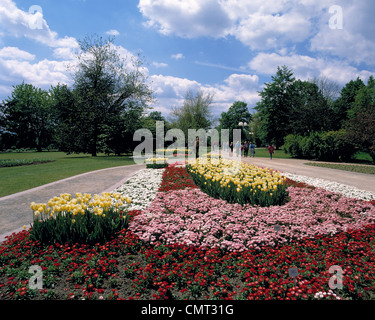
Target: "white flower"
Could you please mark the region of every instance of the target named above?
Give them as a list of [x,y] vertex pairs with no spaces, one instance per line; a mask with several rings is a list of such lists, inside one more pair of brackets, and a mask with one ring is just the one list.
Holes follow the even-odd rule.
[[114,192],[118,192],[122,195],[133,199],[127,210],[143,210],[147,208],[154,199],[162,181],[162,176],[165,169],[144,169],[137,173],[128,180],[125,184],[113,191]]
[[302,182],[318,188],[322,188],[329,191],[341,194],[345,196],[350,198],[354,198],[368,201],[375,200],[375,194],[371,192],[363,190],[350,186],[331,181],[323,179],[315,178],[304,176],[287,173],[282,173],[282,175],[288,178],[297,182]]

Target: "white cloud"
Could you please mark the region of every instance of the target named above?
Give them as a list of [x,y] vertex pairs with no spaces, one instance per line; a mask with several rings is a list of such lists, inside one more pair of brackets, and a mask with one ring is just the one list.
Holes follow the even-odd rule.
[[168,67],[168,64],[159,62],[153,62],[152,65],[157,68],[163,68]]
[[10,86],[24,81],[39,87],[46,88],[48,89],[51,85],[56,85],[59,83],[63,83],[70,84],[70,79],[67,73],[67,67],[66,62],[58,61],[43,60],[36,63],[32,63],[29,61],[25,61],[13,59],[0,59],[0,69],[1,79],[3,83],[8,83],[10,88]]
[[[55,55],[61,57],[71,56],[71,53],[79,47],[77,40],[72,37],[68,37],[60,38],[56,32],[51,30],[48,25],[42,14],[38,12],[34,14],[20,10],[12,0],[0,0],[0,26],[6,30],[7,35],[18,37],[25,37],[36,41],[42,44],[55,49]],[[35,26],[35,19],[40,19],[41,23],[40,28]]]
[[279,15],[265,15],[257,13],[251,15],[247,18],[242,20],[233,32],[234,36],[252,49],[259,50],[265,50],[273,48],[278,48],[288,43],[302,42],[310,35],[311,23],[303,16],[296,12]]
[[292,69],[296,78],[303,80],[307,80],[317,76],[324,76],[343,85],[352,80],[358,77],[362,79],[368,79],[369,76],[375,73],[368,70],[360,70],[343,61],[334,59],[328,60],[321,58],[315,58],[310,56],[294,54],[290,55],[282,55],[275,53],[260,53],[249,62],[249,67],[259,74],[268,75],[274,75],[277,71],[277,67],[285,65]]
[[118,30],[112,29],[106,32],[107,35],[117,36],[121,34],[120,33]]
[[375,11],[375,2],[360,0],[354,1],[344,0],[341,5],[343,12],[343,29],[331,29],[328,22],[333,16],[327,11],[323,14],[319,24],[319,31],[311,40],[311,49],[312,51],[329,53],[353,63],[366,63],[370,65],[375,64],[375,58],[374,54],[375,48],[375,26],[373,22],[373,14]]
[[147,25],[156,29],[163,34],[175,34],[181,37],[192,38],[206,36],[217,38],[231,35],[253,49],[265,49],[279,47],[287,42],[298,42],[306,40],[311,34],[312,24],[311,20],[317,15],[321,14],[320,10],[324,2],[321,0],[313,2],[309,0],[300,1],[296,0],[256,0],[252,1],[234,0],[224,0],[218,1],[212,0],[202,1],[196,0],[186,1],[164,0],[155,1],[149,0],[140,0],[139,8],[141,12],[147,19]]
[[182,53],[179,53],[171,55],[171,58],[177,60],[183,59],[185,58],[183,54]]
[[0,58],[3,59],[7,59],[24,60],[31,61],[35,59],[35,55],[29,53],[16,47],[5,47],[1,49],[0,50]]
[[180,106],[183,102],[187,91],[190,90],[196,91],[200,89],[207,93],[210,93],[214,95],[214,100],[212,105],[214,115],[219,116],[222,112],[227,111],[234,102],[240,100],[248,103],[249,108],[253,107],[259,99],[259,95],[257,91],[260,89],[258,76],[254,75],[232,74],[221,83],[214,85],[202,84],[196,81],[169,76],[158,75],[154,75],[149,78],[152,82],[152,87],[156,95],[157,101],[153,106],[156,110],[168,114],[174,106]]
[[203,1],[197,0],[182,1],[168,0],[160,0],[156,1],[150,0],[140,0],[138,6],[141,12],[148,20],[145,25],[158,29],[160,33],[168,35],[173,33],[185,38],[192,38],[202,36],[207,36],[220,37],[227,34],[227,29],[231,27],[231,20],[221,5],[219,1],[213,0],[207,0]]

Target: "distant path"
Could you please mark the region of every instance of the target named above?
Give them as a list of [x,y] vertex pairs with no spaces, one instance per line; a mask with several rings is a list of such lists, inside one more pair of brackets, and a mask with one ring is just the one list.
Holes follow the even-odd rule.
[[306,165],[305,163],[320,163],[315,161],[291,159],[279,159],[275,158],[271,160],[268,158],[256,158],[242,158],[243,162],[252,164],[258,166],[266,167],[293,174],[328,180],[358,188],[358,189],[368,191],[375,193],[375,175],[359,173],[342,170],[327,168],[311,166]]
[[33,215],[30,206],[30,202],[45,203],[50,199],[63,193],[69,193],[73,195],[79,192],[83,193],[98,194],[103,192],[110,191],[121,185],[133,175],[140,170],[146,168],[146,165],[142,164],[140,165],[130,165],[105,169],[90,172],[71,177],[18,193],[0,198],[0,242],[3,241],[5,236],[17,231],[21,230],[25,224],[28,228],[32,222]]

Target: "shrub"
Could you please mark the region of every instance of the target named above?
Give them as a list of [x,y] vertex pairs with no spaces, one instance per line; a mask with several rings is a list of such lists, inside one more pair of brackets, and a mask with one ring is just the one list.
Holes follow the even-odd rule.
[[310,159],[324,161],[349,161],[356,152],[355,145],[346,139],[346,134],[344,130],[339,131],[332,131],[319,133],[317,132],[312,132],[309,136],[291,135],[286,136],[284,146],[283,145],[284,152],[289,153],[292,157],[297,158]]
[[149,158],[151,159],[146,159],[146,168],[149,169],[157,169],[164,168],[168,167],[167,158]]
[[32,165],[44,163],[53,162],[56,160],[42,159],[3,159],[5,160],[0,160],[0,167],[11,167],[28,165]]

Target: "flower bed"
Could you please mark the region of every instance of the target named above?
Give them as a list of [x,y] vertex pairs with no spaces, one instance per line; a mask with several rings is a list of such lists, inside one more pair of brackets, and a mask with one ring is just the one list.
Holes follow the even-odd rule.
[[[274,206],[265,208],[246,205],[230,204],[223,200],[214,199],[198,189],[174,191],[166,193],[159,193],[149,208],[141,215],[137,216],[128,228],[142,240],[152,244],[157,241],[161,241],[167,244],[184,243],[188,245],[201,246],[208,248],[217,247],[231,251],[238,250],[242,251],[266,245],[274,245],[317,235],[331,235],[351,229],[359,229],[364,226],[375,222],[375,207],[364,201],[347,198],[322,189],[311,190],[306,188],[288,187],[290,201],[282,206]],[[280,225],[280,231],[274,231],[274,225]]]
[[146,168],[149,169],[157,169],[164,168],[168,167],[167,158],[149,158],[151,159],[146,159]]
[[[277,223],[283,228],[277,233],[272,229],[263,228],[264,239],[243,250],[228,250],[229,246],[185,245],[183,239],[172,243],[160,237],[152,245],[147,238],[143,241],[129,229],[120,230],[117,237],[103,244],[92,245],[80,244],[58,244],[43,246],[37,241],[31,241],[29,230],[15,233],[0,245],[0,299],[173,299],[247,299],[251,300],[282,299],[347,299],[352,300],[375,299],[375,255],[373,250],[375,243],[375,226],[371,221],[374,211],[373,203],[346,198],[319,188],[308,188],[302,183],[289,188],[291,201],[283,206],[266,208],[259,208],[229,204],[222,200],[211,199],[196,188],[185,188],[191,182],[186,174],[182,183],[165,182],[168,177],[184,174],[184,169],[174,166],[166,169],[141,171],[120,188],[125,194],[130,194],[133,201],[129,212],[131,228],[151,214],[160,222],[159,214],[154,205],[161,206],[160,216],[167,218],[164,211],[175,217],[178,210],[182,219],[187,219],[186,214],[196,215],[197,220],[192,221],[195,234],[202,226],[200,216],[205,217],[220,226],[221,221],[217,215],[220,210],[227,214],[228,235],[240,234],[238,227],[253,213],[253,223],[269,227]],[[335,265],[341,267],[343,272],[343,288],[334,290],[334,295],[330,292],[329,281],[334,274],[329,273],[329,268]],[[43,273],[43,288],[39,290],[29,288],[30,266],[40,266]],[[295,279],[288,276],[291,267],[298,268],[298,275]],[[169,190],[158,192],[163,184],[170,186]],[[144,211],[134,210],[141,203]],[[234,210],[230,212],[223,211],[230,208]],[[296,212],[295,206],[302,208]],[[166,225],[172,226],[166,219]],[[242,215],[236,213],[237,208]]]
[[255,166],[231,160],[210,158],[200,158],[200,159],[189,161],[186,167],[189,173],[200,189],[212,197],[226,200],[231,203],[245,204],[249,203],[253,205],[267,206],[283,204],[286,200],[286,189],[283,178],[278,172],[264,168],[259,168]]
[[355,198],[369,201],[374,200],[375,202],[375,194],[371,192],[363,190],[350,186],[331,181],[323,179],[309,177],[298,175],[287,173],[282,173],[282,175],[291,181],[302,183],[306,185],[309,185],[313,187],[317,187],[334,192],[341,194],[350,198]]
[[156,193],[160,186],[162,180],[164,169],[146,169],[140,171],[133,176],[123,185],[114,190],[114,192],[118,192],[123,195],[128,196],[132,199],[132,203],[129,207],[129,210],[143,210],[148,207],[156,195]]
[[45,244],[62,243],[84,243],[91,244],[102,243],[108,241],[119,231],[127,227],[129,218],[127,208],[131,202],[130,198],[123,196],[119,193],[111,193],[107,192],[100,195],[85,194],[77,193],[75,198],[72,199],[71,194],[62,194],[51,199],[46,203],[32,203],[31,208],[34,212],[33,224],[30,232],[31,239]]

